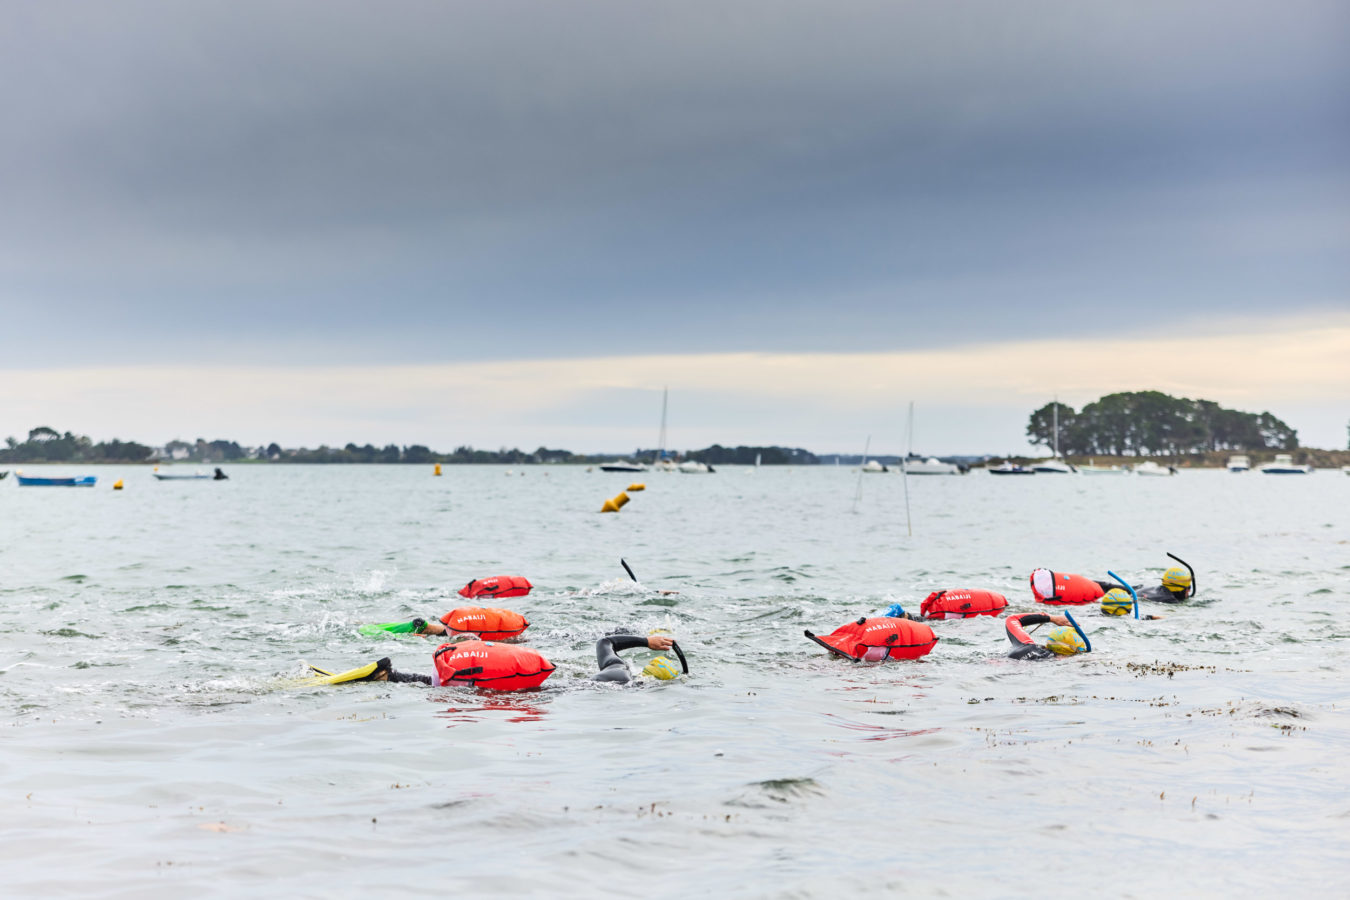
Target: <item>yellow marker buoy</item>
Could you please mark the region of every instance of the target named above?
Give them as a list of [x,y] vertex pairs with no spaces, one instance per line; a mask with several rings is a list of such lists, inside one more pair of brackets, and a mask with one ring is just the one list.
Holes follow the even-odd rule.
[[434,473],[433,471],[434,476],[442,476],[441,464],[437,463],[434,467]]
[[645,490],[645,484],[641,483],[633,483],[628,486],[626,490],[636,492]]
[[113,484],[113,490],[122,490],[124,486],[123,481],[120,479]]
[[621,507],[628,503],[630,499],[625,492],[621,492],[613,498],[605,501],[600,512],[613,512],[617,513]]

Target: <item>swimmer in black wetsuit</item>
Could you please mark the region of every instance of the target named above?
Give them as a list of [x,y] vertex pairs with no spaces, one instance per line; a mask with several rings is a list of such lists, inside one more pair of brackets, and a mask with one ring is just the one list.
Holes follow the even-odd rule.
[[[1026,613],[1008,616],[1005,627],[1008,637],[1014,648],[1008,654],[1010,658],[1038,660],[1051,658],[1057,655],[1071,655],[1086,650],[1086,646],[1066,616],[1035,613]],[[1048,623],[1060,626],[1049,632],[1046,646],[1037,645],[1027,633],[1024,626],[1036,626]]]
[[[1189,571],[1183,568],[1173,566],[1164,571],[1160,585],[1145,589],[1141,584],[1133,587],[1141,600],[1170,603],[1180,603],[1195,595],[1193,579]],[[1097,581],[1104,591],[1109,591],[1120,586],[1116,581]]]
[[[622,634],[604,636],[596,644],[597,661],[600,671],[590,679],[599,682],[626,684],[634,679],[627,665],[617,654],[621,651],[638,648],[666,651],[675,647],[675,641],[668,636],[657,634],[646,637]],[[649,663],[641,672],[663,680],[673,678],[680,672],[665,657],[658,657]]]

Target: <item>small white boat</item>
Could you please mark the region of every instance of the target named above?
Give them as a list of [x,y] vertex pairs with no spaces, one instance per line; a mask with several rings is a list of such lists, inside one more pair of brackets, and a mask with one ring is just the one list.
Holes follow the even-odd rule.
[[1245,455],[1234,455],[1229,457],[1226,467],[1229,472],[1245,472],[1250,470],[1251,466],[1249,458]]
[[1062,459],[1056,458],[1054,459],[1044,460],[1032,463],[1031,468],[1033,472],[1040,474],[1073,474],[1076,470]]
[[1309,474],[1312,470],[1312,466],[1305,464],[1295,464],[1291,454],[1276,454],[1274,461],[1258,466],[1258,471],[1264,474]]
[[943,462],[934,457],[924,459],[915,457],[906,459],[902,463],[904,474],[923,475],[955,475],[960,474],[960,468],[954,464]]
[[889,471],[887,467],[875,460],[868,460],[862,464],[860,471],[866,473],[883,473]]
[[1133,468],[1134,474],[1142,476],[1168,476],[1175,475],[1177,471],[1175,467],[1169,466],[1161,466],[1155,462],[1149,460],[1136,464]]
[[1032,475],[1036,473],[1033,470],[1020,465],[1015,465],[1010,462],[1006,461],[998,466],[987,468],[990,475]]
[[1119,465],[1103,466],[1096,466],[1091,459],[1088,465],[1081,465],[1077,467],[1078,472],[1084,475],[1124,475],[1129,473],[1128,470]]
[[694,460],[686,460],[678,465],[678,471],[682,473],[691,474],[699,474],[710,473],[715,471],[712,467],[700,461]]
[[646,467],[643,465],[626,461],[618,460],[612,462],[600,465],[601,471],[610,472],[641,472],[646,471]]
[[1341,467],[1341,471],[1346,475],[1350,475],[1350,465],[1346,465]]

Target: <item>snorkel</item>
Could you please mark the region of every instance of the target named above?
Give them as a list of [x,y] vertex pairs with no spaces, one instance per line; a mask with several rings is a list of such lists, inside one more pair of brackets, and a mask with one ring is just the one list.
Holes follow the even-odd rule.
[[672,640],[671,648],[675,653],[680,662],[682,670],[682,674],[687,675],[689,674],[689,668],[685,657],[677,642]]
[[1112,571],[1108,570],[1108,574],[1130,593],[1134,602],[1134,617],[1137,621],[1139,617],[1138,602],[1138,596],[1135,590],[1131,586]]
[[1194,570],[1190,565],[1179,557],[1169,552],[1166,555],[1185,566],[1191,577],[1191,584],[1186,598],[1194,597],[1196,593],[1196,582]]
[[1091,652],[1092,648],[1089,640],[1084,632],[1068,611],[1066,609],[1065,616],[1083,641],[1085,646],[1084,652]]

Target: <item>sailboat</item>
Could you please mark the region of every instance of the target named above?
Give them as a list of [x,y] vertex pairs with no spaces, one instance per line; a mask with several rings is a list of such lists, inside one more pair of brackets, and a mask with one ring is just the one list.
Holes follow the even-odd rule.
[[1053,457],[1048,460],[1044,460],[1033,463],[1031,467],[1033,472],[1043,474],[1073,474],[1076,470],[1062,459],[1059,452],[1058,441],[1058,403],[1056,395],[1052,406],[1053,420]]
[[914,454],[912,448],[914,413],[914,405],[911,401],[909,411],[907,454],[902,464],[904,474],[925,475],[953,475],[960,474],[960,468],[954,464],[942,462],[935,457],[922,458]]
[[658,453],[651,466],[652,471],[669,472],[678,471],[674,461],[669,458],[666,451],[667,433],[668,387],[664,387],[658,445],[659,445]]

